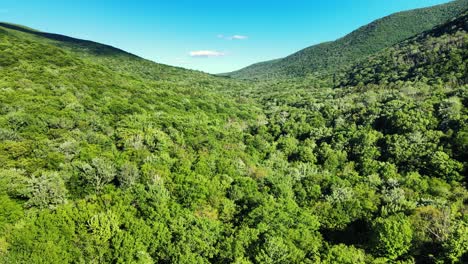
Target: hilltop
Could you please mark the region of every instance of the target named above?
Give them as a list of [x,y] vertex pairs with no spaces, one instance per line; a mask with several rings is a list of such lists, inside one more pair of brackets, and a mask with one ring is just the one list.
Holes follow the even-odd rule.
[[406,39],[430,29],[449,20],[464,11],[468,6],[468,0],[457,0],[446,4],[396,13],[386,17],[377,20],[356,30],[345,36],[337,40],[323,43],[306,48],[291,55],[284,58],[255,64],[234,72],[223,75],[241,79],[260,79],[292,77],[302,77],[308,74],[319,72],[333,72],[379,51],[394,45]]
[[468,83],[468,69],[465,63],[468,57],[468,43],[467,39],[468,23],[468,11],[465,12],[448,22],[415,36],[396,45],[382,51],[354,65],[346,72],[344,77],[339,85],[344,87],[353,85],[394,83],[400,81],[413,81],[424,80],[433,83],[447,83],[458,82],[454,85],[462,85]]

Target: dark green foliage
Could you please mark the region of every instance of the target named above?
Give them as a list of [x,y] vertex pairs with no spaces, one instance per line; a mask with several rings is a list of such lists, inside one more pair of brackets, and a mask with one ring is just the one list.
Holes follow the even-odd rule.
[[464,0],[457,0],[447,4],[426,8],[397,13],[375,21],[352,32],[344,37],[337,40],[316,45],[307,48],[284,58],[255,64],[235,72],[225,74],[225,75],[241,79],[265,79],[291,77],[302,77],[313,73],[327,71],[332,71],[354,63],[366,57],[384,49],[392,46],[408,38],[441,24],[463,12],[468,6],[468,1]]
[[462,15],[451,21],[376,54],[366,60],[355,65],[349,70],[345,74],[339,85],[344,86],[354,85],[375,84],[385,84],[400,81],[421,81],[433,83],[446,83],[452,85],[459,85],[468,83],[468,69],[465,63],[468,57],[468,41],[467,37],[468,25],[468,12],[464,12]]

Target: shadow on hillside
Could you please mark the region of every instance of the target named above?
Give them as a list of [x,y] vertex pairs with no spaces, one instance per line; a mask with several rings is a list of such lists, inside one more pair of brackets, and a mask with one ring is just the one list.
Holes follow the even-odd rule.
[[31,34],[49,39],[63,43],[68,46],[75,49],[86,50],[94,55],[102,56],[125,55],[133,57],[137,57],[137,56],[117,48],[111,46],[98,43],[91,41],[78,39],[58,34],[46,33],[30,29],[16,25],[5,23],[0,22],[0,26],[5,28],[22,32]]

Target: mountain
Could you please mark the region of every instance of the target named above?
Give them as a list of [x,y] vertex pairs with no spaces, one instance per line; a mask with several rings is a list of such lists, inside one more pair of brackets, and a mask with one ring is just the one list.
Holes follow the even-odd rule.
[[[183,252],[183,242],[171,243],[152,237],[152,231],[140,225],[151,226],[159,221],[163,230],[173,224],[161,222],[163,218],[177,222],[183,236],[213,235],[208,230],[202,231],[194,226],[203,226],[216,229],[220,222],[201,215],[215,211],[208,207],[207,199],[224,196],[221,189],[206,189],[225,184],[235,173],[237,164],[241,162],[246,166],[253,166],[253,161],[246,156],[242,162],[242,133],[259,114],[255,104],[226,97],[217,91],[245,84],[198,72],[154,63],[110,46],[60,35],[46,33],[2,22],[0,29],[0,206],[0,263],[131,263],[178,262],[177,252]],[[145,202],[132,199],[123,202],[130,193],[120,195],[114,192],[116,187],[130,190],[138,182],[149,183],[141,190],[149,200]],[[213,253],[193,251],[184,263],[193,263],[208,258]],[[116,195],[112,200],[124,206],[117,215],[111,205],[101,199],[106,193]],[[120,233],[125,236],[135,231],[139,234],[113,239],[104,234],[108,228],[112,232],[129,228],[133,230]],[[106,252],[106,243],[123,249],[127,256]],[[213,242],[208,241],[194,245],[202,249]],[[20,234],[30,234],[38,238],[33,242]],[[193,225],[194,233],[189,232],[182,226]],[[143,249],[154,242],[151,250]],[[171,231],[167,235],[178,236]]]
[[223,75],[241,79],[260,79],[304,76],[310,73],[335,70],[400,42],[415,35],[432,28],[437,25],[441,24],[463,12],[468,6],[468,0],[457,0],[446,4],[396,13],[386,17],[377,20],[354,31],[342,38],[335,41],[323,43],[309,47],[284,58],[255,64],[231,73]]
[[434,82],[444,83],[457,82],[456,85],[468,84],[468,69],[466,63],[468,56],[468,11],[465,12],[448,22],[416,36],[385,50],[373,55],[357,64],[347,71],[343,80],[341,81],[340,86],[352,86],[356,85],[393,83],[399,81],[416,81],[425,79]]
[[[0,28],[3,28],[3,32],[9,32],[11,37],[15,36],[21,39],[35,41],[46,45],[56,47],[63,50],[81,59],[90,60],[94,63],[98,63],[117,72],[137,75],[142,78],[148,78],[154,80],[161,80],[168,79],[177,80],[183,82],[186,80],[195,80],[194,75],[199,79],[212,78],[210,75],[204,73],[161,64],[141,58],[135,55],[111,46],[86,40],[77,39],[72,37],[56,34],[43,32],[19,25],[7,23],[0,23]],[[2,55],[7,57],[7,54]]]

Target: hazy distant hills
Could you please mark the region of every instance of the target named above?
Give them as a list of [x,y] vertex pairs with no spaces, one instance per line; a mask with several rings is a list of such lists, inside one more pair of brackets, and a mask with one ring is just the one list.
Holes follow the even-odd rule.
[[227,76],[243,79],[258,79],[305,76],[309,73],[332,70],[351,64],[356,61],[425,31],[445,22],[463,12],[468,6],[468,0],[458,0],[446,4],[396,13],[375,21],[352,32],[344,37],[337,40],[316,45],[306,48],[285,58],[258,63],[237,71],[225,74]]

